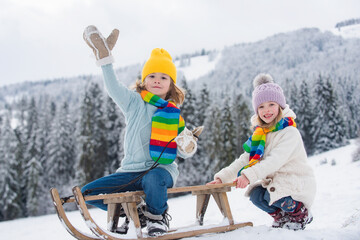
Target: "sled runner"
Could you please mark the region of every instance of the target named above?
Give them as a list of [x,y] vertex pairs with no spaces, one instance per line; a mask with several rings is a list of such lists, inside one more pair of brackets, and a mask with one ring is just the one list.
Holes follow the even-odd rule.
[[74,237],[78,239],[89,240],[100,239],[100,238],[88,235],[89,234],[83,233],[74,227],[70,222],[65,213],[65,211],[62,205],[64,203],[60,197],[57,189],[55,188],[51,188],[50,191],[56,211],[60,221],[68,232]]
[[[137,203],[141,201],[141,197],[145,192],[139,191],[89,196],[83,196],[79,187],[73,187],[74,198],[63,200],[59,197],[56,189],[50,189],[54,200],[54,205],[61,221],[69,232],[77,239],[103,239],[118,240],[129,239],[113,232],[116,230],[119,217],[119,209],[122,207],[129,219],[134,223],[137,239],[176,239],[195,236],[208,233],[225,232],[248,226],[252,226],[252,222],[248,222],[235,224],[232,216],[226,192],[229,192],[234,183],[226,184],[206,185],[171,188],[167,189],[169,194],[173,193],[190,192],[197,197],[196,214],[196,218],[198,226],[196,228],[192,227],[191,230],[181,229],[171,229],[164,235],[155,238],[149,237],[142,233],[137,208]],[[87,225],[97,237],[90,237],[74,228],[68,220],[62,206],[62,203],[75,201]],[[92,218],[84,201],[96,200],[102,199],[108,206],[108,226],[110,226],[110,231],[102,229]],[[228,224],[220,226],[202,226],[204,217],[206,211],[210,196],[213,196],[223,216],[228,220]]]

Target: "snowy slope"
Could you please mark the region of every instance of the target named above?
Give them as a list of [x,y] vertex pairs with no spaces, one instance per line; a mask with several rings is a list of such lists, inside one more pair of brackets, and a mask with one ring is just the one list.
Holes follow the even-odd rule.
[[[303,231],[296,232],[283,229],[273,229],[269,227],[272,222],[271,218],[266,214],[252,205],[243,195],[245,190],[234,189],[228,195],[234,218],[237,222],[252,221],[255,227],[247,227],[231,232],[219,234],[214,234],[193,238],[198,240],[207,239],[213,240],[218,239],[234,240],[243,239],[290,239],[294,240],[301,239],[360,239],[360,168],[360,162],[351,162],[351,156],[357,147],[355,141],[351,141],[350,145],[309,158],[309,162],[314,168],[317,179],[317,196],[312,211],[315,220]],[[56,215],[35,217],[4,222],[0,222],[0,239],[45,239],[60,240],[72,238],[61,225]],[[170,212],[172,217],[171,226],[175,227],[188,226],[194,223],[195,216],[195,197],[189,195],[169,200]],[[215,224],[223,222],[222,217],[212,199],[205,217],[205,224]],[[90,233],[77,211],[68,213],[70,220],[79,228]],[[106,215],[104,211],[94,209],[90,212],[97,221],[105,228]],[[132,230],[131,237],[136,236]],[[320,162],[328,162],[323,164]]]
[[355,25],[346,26],[339,28],[335,28],[330,31],[333,33],[333,34],[342,36],[344,38],[360,38],[360,24],[353,24]]
[[215,66],[221,57],[221,53],[219,51],[216,56],[212,60],[208,55],[193,57],[190,60],[190,64],[185,66],[181,66],[180,61],[176,61],[175,64],[177,68],[178,71],[182,72],[188,82],[189,81],[196,79],[205,75],[214,70]]

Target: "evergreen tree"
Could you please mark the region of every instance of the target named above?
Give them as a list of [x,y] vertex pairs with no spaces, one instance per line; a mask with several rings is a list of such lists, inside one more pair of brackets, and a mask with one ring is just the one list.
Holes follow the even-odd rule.
[[[25,116],[25,110],[22,110],[19,112],[23,111],[23,112],[18,119],[19,119],[19,124],[14,130],[15,135],[17,140],[16,145],[15,157],[17,177],[18,182],[20,185],[19,195],[21,198],[20,202],[21,210],[21,217],[23,217],[27,216],[26,201],[27,191],[26,182],[26,178],[24,173],[25,169],[26,161],[25,157],[26,153],[26,135]],[[22,98],[21,102],[25,105],[21,105],[21,109],[26,109],[27,105]]]
[[301,82],[299,93],[299,99],[298,104],[299,104],[297,112],[295,112],[297,117],[296,117],[295,121],[300,132],[304,143],[305,148],[308,154],[310,155],[314,152],[315,148],[313,141],[313,139],[311,133],[311,129],[313,124],[313,120],[315,116],[311,100],[311,96],[309,90],[308,84],[304,81]]
[[251,131],[249,125],[251,114],[247,104],[243,98],[243,94],[239,94],[234,97],[234,100],[232,108],[232,113],[234,125],[234,131],[236,146],[236,155],[237,157],[244,152],[243,145],[251,135]]
[[221,157],[222,139],[222,135],[221,112],[217,104],[212,104],[205,120],[205,130],[202,134],[202,138],[205,139],[205,148],[207,155],[208,160],[212,163],[210,169],[209,167],[209,171],[212,175],[221,169]]
[[317,114],[314,120],[315,126],[314,124],[312,130],[314,134],[314,142],[317,146],[315,152],[316,153],[320,153],[338,147],[343,146],[347,143],[346,136],[346,131],[344,127],[344,122],[342,117],[338,111],[338,101],[331,84],[330,79],[326,79],[325,83],[320,75],[316,83],[315,93],[316,97]]
[[345,126],[344,119],[339,110],[339,103],[338,98],[333,88],[330,77],[328,78],[325,84],[328,92],[328,109],[327,113],[330,119],[329,124],[330,130],[328,134],[330,135],[329,138],[330,139],[332,144],[327,144],[328,149],[326,150],[330,150],[339,147],[344,146],[349,143],[346,137],[347,133]]
[[68,104],[65,101],[61,108],[60,108],[52,125],[50,136],[50,141],[48,147],[49,157],[46,166],[46,170],[48,177],[48,187],[52,187],[61,188],[63,185],[68,187],[75,175],[75,160],[76,156],[75,151],[74,126],[72,122],[71,122]]
[[111,98],[107,96],[105,104],[106,124],[105,123],[106,129],[106,136],[107,146],[108,151],[107,153],[108,157],[108,161],[105,172],[109,173],[114,173],[118,169],[120,164],[120,160],[122,157],[121,149],[122,149],[121,145],[124,142],[119,143],[121,136],[120,136],[122,132],[125,127],[124,118],[123,114],[119,112],[119,108]]
[[288,104],[292,110],[296,113],[299,111],[299,107],[301,100],[299,97],[299,91],[296,84],[292,84],[290,88],[290,94],[288,98],[287,96],[288,102],[287,100]]
[[106,170],[105,167],[108,161],[106,140],[105,133],[105,127],[104,116],[102,110],[102,94],[97,83],[90,83],[82,101],[80,113],[81,114],[79,122],[79,143],[80,147],[77,168],[77,180],[80,185],[94,180],[103,176],[104,176]]
[[[209,165],[207,154],[205,147],[203,134],[197,142],[197,150],[193,157],[187,159],[184,161],[180,161],[179,166],[181,176],[180,181],[182,185],[195,185],[204,184],[208,179],[207,172]],[[192,114],[193,120],[194,125],[199,126],[204,124],[205,116],[210,106],[210,101],[209,94],[205,84],[200,92],[200,94],[195,97],[195,94],[191,97],[195,100],[195,105],[194,106],[195,110]]]
[[[320,74],[316,80],[314,88],[314,110],[317,112],[314,112],[314,120],[313,122],[317,124],[311,125],[311,127],[310,131],[312,138],[312,142],[315,146],[314,152],[319,152],[317,149],[317,144],[320,138],[320,133],[321,129],[326,127],[327,126],[326,121],[328,119],[324,119],[326,110],[326,105],[325,98],[323,95],[324,82],[322,77]],[[325,133],[327,130],[326,128]]]
[[195,106],[195,116],[194,123],[193,123],[196,127],[204,125],[205,117],[205,113],[208,111],[210,103],[210,94],[206,84],[203,84],[203,85],[199,93],[198,97],[196,97]]
[[360,108],[358,103],[360,102],[359,94],[357,94],[360,89],[358,85],[360,84],[353,81],[351,79],[339,79],[339,87],[343,90],[340,95],[342,101],[341,108],[343,112],[342,116],[344,117],[344,121],[346,125],[347,133],[347,138],[356,138],[358,132],[360,128],[360,116],[359,118],[360,112]]
[[230,106],[230,99],[231,98],[227,97],[224,102],[223,105],[224,106],[222,110],[221,111],[222,115],[221,116],[221,130],[220,128],[221,134],[220,133],[221,138],[220,149],[221,153],[220,158],[220,169],[232,163],[237,156],[237,147],[235,135],[234,130],[235,130],[235,126],[233,121],[232,110]]
[[17,164],[16,160],[17,142],[16,136],[14,131],[11,127],[9,117],[7,117],[1,130],[0,149],[0,166],[1,164],[0,173],[0,192],[1,190],[0,202],[1,206],[0,211],[0,221],[5,220],[9,220],[21,217],[22,216],[21,197],[21,188],[19,176],[17,172]]
[[194,128],[196,125],[195,125],[197,122],[195,114],[194,115],[195,111],[196,107],[195,108],[196,102],[195,96],[192,92],[188,86],[187,83],[186,79],[184,78],[181,83],[182,83],[182,86],[181,86],[185,91],[186,92],[185,97],[186,95],[185,100],[182,106],[181,107],[181,114],[185,121],[186,125],[187,128],[190,129]]
[[27,213],[31,216],[35,216],[39,215],[39,211],[40,211],[39,207],[40,201],[38,201],[42,194],[41,183],[41,175],[43,170],[40,161],[40,148],[39,141],[40,137],[39,136],[38,125],[37,120],[32,123],[32,131],[30,136],[27,142],[28,142],[26,152],[26,157],[25,155],[26,162],[24,174],[26,177],[26,205]]

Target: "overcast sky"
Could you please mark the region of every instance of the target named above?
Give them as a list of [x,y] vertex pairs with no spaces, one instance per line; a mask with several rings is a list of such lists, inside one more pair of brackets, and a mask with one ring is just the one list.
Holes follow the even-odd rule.
[[300,1],[280,0],[136,0],[0,0],[0,86],[29,80],[33,81],[75,76],[83,74],[100,74],[100,69],[95,65],[90,48],[86,45],[82,38],[83,29],[89,25],[96,25],[106,37],[113,28],[118,28],[120,32],[119,40],[113,51],[116,61],[114,67],[125,66],[134,63],[141,63],[147,59],[152,49],[156,47],[165,48],[174,57],[183,53],[189,53],[203,49],[217,49],[237,43],[257,41],[277,33],[290,31],[305,27],[316,27],[322,30],[332,29],[337,22],[360,17],[360,0],[304,0]]

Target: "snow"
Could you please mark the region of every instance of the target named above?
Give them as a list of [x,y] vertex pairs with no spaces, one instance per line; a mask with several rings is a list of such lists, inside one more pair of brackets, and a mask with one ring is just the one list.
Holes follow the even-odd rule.
[[192,56],[191,61],[189,65],[184,66],[180,66],[180,61],[176,61],[175,64],[177,68],[177,70],[183,72],[184,76],[185,76],[186,80],[190,81],[198,78],[205,75],[210,72],[215,68],[215,66],[221,57],[220,51],[219,51],[215,58],[210,60],[208,55],[193,57]]
[[[317,178],[317,195],[312,210],[314,221],[303,231],[293,231],[282,229],[274,229],[270,227],[272,219],[265,213],[253,206],[249,200],[243,196],[245,189],[233,189],[228,195],[232,213],[236,223],[251,221],[255,226],[241,228],[231,232],[216,234],[209,234],[194,238],[188,238],[199,240],[206,239],[210,240],[221,239],[231,240],[246,239],[290,239],[294,240],[307,239],[324,239],[329,240],[334,239],[360,239],[360,177],[359,173],[360,167],[360,162],[352,162],[351,157],[357,146],[353,139],[350,145],[308,158],[310,163],[313,167]],[[56,214],[51,215],[0,222],[0,239],[50,239],[54,240],[73,239],[62,225]],[[187,229],[194,229],[195,217],[195,196],[188,195],[181,197],[169,199],[169,212],[172,217],[171,227],[191,226]],[[227,220],[223,219],[213,199],[211,199],[204,221],[205,225],[225,225]],[[67,212],[70,221],[78,228],[87,233],[92,234],[82,219],[78,211]],[[92,216],[102,227],[106,228],[106,212],[96,209],[90,209]],[[132,226],[126,238],[137,236]]]
[[360,24],[353,24],[355,25],[346,26],[339,28],[340,29],[336,28],[332,29],[331,32],[336,35],[342,36],[344,38],[360,38]]

